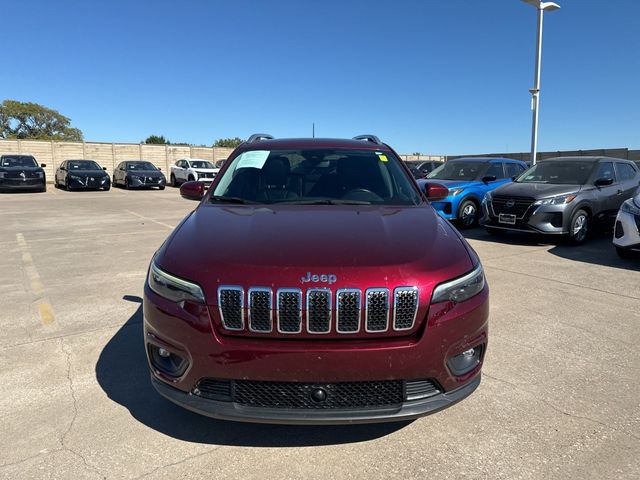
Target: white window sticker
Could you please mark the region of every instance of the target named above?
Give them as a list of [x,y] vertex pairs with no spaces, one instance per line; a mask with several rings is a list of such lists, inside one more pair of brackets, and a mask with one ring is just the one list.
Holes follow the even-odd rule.
[[271,151],[261,150],[251,151],[245,152],[240,155],[236,169],[245,168],[256,168],[261,169],[264,165]]

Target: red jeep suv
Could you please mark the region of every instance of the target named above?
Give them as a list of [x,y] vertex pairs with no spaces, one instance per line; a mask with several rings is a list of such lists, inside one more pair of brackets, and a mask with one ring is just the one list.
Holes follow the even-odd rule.
[[144,291],[144,339],[154,387],[167,399],[195,412],[220,419],[272,423],[313,424],[356,423],[409,420],[443,409],[471,394],[480,383],[480,372],[487,344],[488,288],[479,258],[457,231],[436,213],[427,200],[447,196],[447,188],[433,183],[421,191],[396,153],[372,134],[348,140],[324,139],[278,139],[258,133],[236,148],[206,193],[203,183],[187,182],[180,188],[183,197],[201,200],[198,206],[179,224],[152,259]]

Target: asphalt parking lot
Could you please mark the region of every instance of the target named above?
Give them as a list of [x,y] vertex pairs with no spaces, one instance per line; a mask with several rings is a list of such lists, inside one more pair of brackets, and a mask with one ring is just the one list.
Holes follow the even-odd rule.
[[598,236],[581,248],[540,242],[535,238],[510,234],[496,241],[479,228],[465,233],[483,261],[492,292],[489,350],[481,386],[471,397],[449,409],[410,423],[329,427],[299,427],[241,424],[216,421],[186,411],[159,397],[151,387],[142,344],[141,294],[149,259],[175,225],[196,203],[181,199],[176,190],[153,191],[67,192],[50,188],[45,194],[8,194],[0,196],[0,374],[0,478],[292,478],[321,479],[362,478],[521,478],[640,479],[640,261],[619,260],[608,236]]

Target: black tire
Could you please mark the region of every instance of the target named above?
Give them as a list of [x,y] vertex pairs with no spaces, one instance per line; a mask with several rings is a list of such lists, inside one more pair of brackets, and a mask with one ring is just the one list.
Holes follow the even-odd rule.
[[194,179],[193,175],[189,175],[188,177],[188,181],[195,181],[195,177]]
[[39,189],[39,192],[43,193],[46,192],[47,188],[46,183]]
[[479,207],[477,203],[472,200],[468,199],[463,201],[462,201],[458,209],[457,217],[459,225],[463,229],[468,229],[473,228],[478,225],[479,217]]
[[485,227],[486,232],[490,235],[493,236],[501,236],[505,234],[506,232],[505,230],[497,228],[489,227]]
[[631,259],[635,256],[635,252],[631,251],[631,250],[620,247],[616,247],[616,251],[620,258],[625,259]]
[[158,186],[159,190],[164,190],[165,188],[165,186],[159,186],[159,188]]
[[126,178],[125,177],[124,188],[128,190],[131,188],[129,184],[129,180],[130,179]]
[[175,175],[172,173],[170,176],[170,183],[173,188],[176,188],[178,185]]
[[109,184],[108,186],[104,187],[103,191],[104,190],[105,191],[109,191],[111,187]]
[[589,234],[590,220],[588,213],[584,209],[579,209],[573,213],[569,226],[569,233],[568,238],[570,244],[579,245],[585,242]]

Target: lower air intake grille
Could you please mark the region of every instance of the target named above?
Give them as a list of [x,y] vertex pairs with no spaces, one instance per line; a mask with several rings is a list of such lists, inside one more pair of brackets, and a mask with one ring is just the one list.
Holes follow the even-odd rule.
[[192,392],[195,394],[205,398],[221,401],[231,401],[231,389],[232,381],[228,380],[220,380],[208,378],[200,380]]
[[[334,409],[371,408],[398,405],[404,401],[403,384],[402,380],[384,381],[344,382],[323,384],[282,382],[250,381],[239,380],[234,382],[233,395],[233,401],[239,404],[252,407],[273,408],[308,409]],[[322,390],[327,398],[323,401],[313,401],[312,392]]]
[[411,381],[406,381],[405,385],[406,395],[406,400],[410,401],[413,400],[417,400],[430,397],[442,393],[437,384],[430,380],[413,380]]

